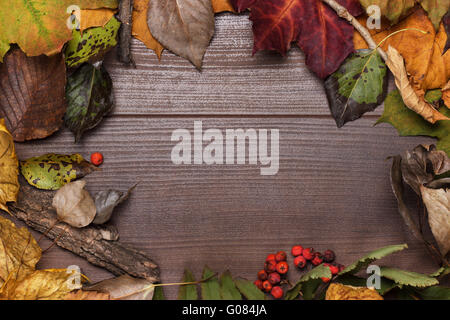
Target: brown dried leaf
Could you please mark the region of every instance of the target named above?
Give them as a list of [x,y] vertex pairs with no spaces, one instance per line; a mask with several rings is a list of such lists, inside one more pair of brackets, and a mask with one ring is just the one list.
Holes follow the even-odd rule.
[[383,298],[376,290],[363,287],[358,287],[348,286],[337,283],[332,283],[329,287],[326,293],[326,300],[384,300]]
[[92,27],[104,27],[110,20],[116,12],[116,10],[105,8],[101,8],[97,9],[86,9],[80,11],[80,28],[81,34],[85,30]]
[[211,0],[186,0],[182,2],[175,0],[162,0],[158,1],[150,1],[148,12],[148,25],[154,37],[166,48],[176,54],[189,60],[200,70],[204,54],[214,33],[214,28],[215,24],[214,17],[214,12],[212,7]]
[[77,290],[78,291],[71,292],[63,299],[66,300],[110,300],[110,297],[108,293],[105,293],[93,291],[89,291]]
[[443,115],[430,104],[425,101],[423,97],[419,97],[415,91],[408,78],[403,57],[400,54],[394,47],[390,46],[387,51],[388,59],[386,63],[391,71],[394,75],[396,85],[400,92],[404,102],[407,107],[422,116],[426,120],[431,123],[441,120],[450,120],[449,118]]
[[66,109],[65,97],[66,70],[63,55],[59,54],[51,57],[44,56],[28,57],[19,49],[15,48],[5,56],[4,64],[0,64],[0,116],[5,118],[7,127],[10,131],[15,141],[21,141],[44,138],[52,134],[62,126],[64,113]]
[[442,255],[445,256],[450,250],[450,190],[440,189],[431,189],[421,186],[421,192],[423,201],[427,209],[429,223],[433,234],[439,246]]
[[229,12],[235,12],[232,5],[230,4],[229,0],[212,0],[212,4],[214,13]]
[[150,280],[134,278],[126,274],[115,278],[108,279],[92,285],[83,288],[83,290],[100,292],[107,293],[110,295],[111,300],[152,300],[154,289],[153,284]]
[[15,148],[12,136],[6,128],[4,119],[0,119],[0,168],[3,168],[0,172],[0,209],[3,210],[8,211],[7,202],[15,202],[19,191],[18,172],[18,162],[15,150]]
[[67,223],[73,227],[80,228],[87,226],[94,220],[96,213],[96,209],[94,201],[87,190],[84,189],[87,181],[79,180],[78,181],[70,182],[59,189],[54,196],[52,205],[56,209],[58,218],[60,220]]

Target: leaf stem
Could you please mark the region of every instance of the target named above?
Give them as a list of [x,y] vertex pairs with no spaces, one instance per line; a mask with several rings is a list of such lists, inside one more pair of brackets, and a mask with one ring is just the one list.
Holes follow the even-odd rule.
[[428,34],[428,32],[415,28],[405,28],[392,33],[383,39],[377,46],[377,48],[381,47],[382,44],[387,40],[393,36],[399,33],[407,31],[416,31],[420,32],[424,34]]

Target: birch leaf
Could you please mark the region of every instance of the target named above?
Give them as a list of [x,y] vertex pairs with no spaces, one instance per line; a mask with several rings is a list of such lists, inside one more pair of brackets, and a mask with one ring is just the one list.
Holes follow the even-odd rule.
[[84,189],[87,181],[79,180],[77,181],[68,183],[59,189],[54,196],[52,204],[57,213],[58,219],[69,224],[70,225],[77,228],[81,228],[90,224],[94,219],[96,213],[96,209],[94,201],[87,190]]
[[434,124],[436,121],[443,120],[450,120],[449,118],[443,115],[430,104],[425,101],[423,97],[419,97],[411,85],[407,75],[404,59],[396,49],[391,46],[390,45],[387,52],[388,56],[387,65],[394,75],[396,85],[401,95],[406,106],[423,117],[427,121]]
[[428,212],[428,219],[433,234],[439,246],[442,255],[445,256],[450,250],[450,190],[440,189],[431,189],[421,186],[420,191],[421,189],[422,198]]
[[211,0],[187,0],[180,2],[176,0],[149,1],[148,22],[149,28],[154,37],[166,48],[176,54],[189,60],[199,69],[201,69],[203,57],[206,50],[214,33],[214,12],[212,6]]
[[3,210],[8,211],[7,202],[12,202],[16,201],[19,190],[18,173],[18,163],[13,138],[5,126],[5,120],[0,118],[0,168],[2,168],[0,175],[0,209]]

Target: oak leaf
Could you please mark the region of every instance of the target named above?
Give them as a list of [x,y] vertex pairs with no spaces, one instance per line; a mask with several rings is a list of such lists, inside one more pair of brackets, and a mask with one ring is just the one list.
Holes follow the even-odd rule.
[[0,167],[2,168],[0,174],[0,209],[3,210],[8,211],[7,202],[12,202],[16,201],[19,190],[18,171],[19,173],[17,156],[15,150],[13,139],[11,135],[5,126],[5,122],[4,119],[0,119]]
[[0,116],[5,118],[6,125],[10,131],[15,141],[21,141],[44,138],[59,130],[63,123],[62,119],[66,108],[65,99],[66,70],[63,55],[59,54],[49,57],[44,56],[34,57],[27,57],[20,49],[14,48],[5,57],[4,63],[0,64]]
[[329,287],[326,293],[326,300],[384,300],[383,298],[376,290],[363,287],[356,287],[344,285],[337,283],[332,283]]

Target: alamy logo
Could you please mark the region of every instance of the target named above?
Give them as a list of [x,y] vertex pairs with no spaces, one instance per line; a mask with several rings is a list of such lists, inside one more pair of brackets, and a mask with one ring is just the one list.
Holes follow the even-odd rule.
[[[195,164],[220,165],[225,164],[230,165],[234,164],[243,165],[247,163],[246,156],[248,153],[248,164],[255,165],[260,164],[260,175],[277,175],[279,168],[279,129],[261,129],[257,130],[253,129],[226,129],[224,135],[221,129],[208,129],[203,132],[203,126],[202,121],[194,121],[194,131],[192,136],[190,131],[186,129],[177,129],[172,134],[171,140],[178,143],[172,148],[171,159],[174,164]],[[269,138],[270,140],[270,151],[269,148]]]

